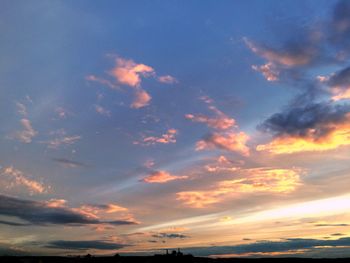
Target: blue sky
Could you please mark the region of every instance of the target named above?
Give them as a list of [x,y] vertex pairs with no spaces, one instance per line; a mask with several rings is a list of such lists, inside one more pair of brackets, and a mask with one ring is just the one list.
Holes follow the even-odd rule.
[[[0,2],[0,84],[2,95],[0,99],[0,200],[0,226],[1,232],[0,253],[56,254],[89,252],[98,254],[125,253],[152,253],[160,249],[181,247],[190,253],[207,256],[281,256],[286,255],[309,256],[349,256],[348,244],[349,226],[348,201],[350,126],[350,71],[348,67],[350,34],[350,5],[345,1],[56,1],[5,1]],[[263,239],[277,245],[275,251],[267,250]],[[280,244],[285,244],[288,249],[281,251]],[[217,251],[208,248],[214,244]],[[328,206],[326,213],[320,208]]]

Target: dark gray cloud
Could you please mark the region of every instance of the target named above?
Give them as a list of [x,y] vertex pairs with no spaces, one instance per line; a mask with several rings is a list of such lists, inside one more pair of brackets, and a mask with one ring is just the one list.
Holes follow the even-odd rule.
[[75,241],[59,240],[55,240],[57,241],[52,241],[45,245],[46,248],[64,249],[77,250],[88,250],[92,249],[103,250],[117,250],[125,247],[129,245],[108,242],[99,240],[89,240]]
[[[107,221],[103,221],[96,219],[89,218],[85,215],[67,208],[63,207],[50,207],[47,203],[16,198],[3,195],[0,195],[0,215],[8,216],[12,216],[22,220],[29,224],[40,225],[54,224],[69,225],[99,224],[126,225],[135,224],[135,222],[125,220]],[[1,223],[10,224],[6,221],[2,221]]]
[[188,238],[188,236],[182,234],[176,233],[159,233],[152,235],[152,237],[157,238],[166,238],[173,239],[177,238],[181,239]]
[[337,72],[333,75],[330,78],[327,84],[331,87],[335,87],[335,86],[339,87],[343,87],[350,86],[350,67],[347,67]]
[[342,238],[335,240],[309,239],[295,238],[297,239],[288,239],[280,241],[264,241],[247,244],[243,244],[234,246],[217,246],[207,247],[187,248],[182,250],[187,253],[192,253],[197,256],[204,256],[224,254],[236,254],[259,253],[282,252],[286,252],[301,249],[309,249],[327,247],[339,247],[350,246],[350,238]]
[[81,167],[88,167],[88,165],[81,162],[79,162],[71,160],[64,158],[53,158],[52,160],[61,164],[66,167],[72,167],[70,168]]
[[326,227],[333,226],[340,227],[338,226],[342,227],[345,227],[350,226],[350,224],[347,224],[343,223],[341,224],[315,224],[315,226],[320,227]]
[[334,8],[331,20],[329,24],[329,39],[332,44],[341,46],[349,50],[349,46],[348,45],[350,42],[350,2],[346,0],[341,0],[343,1],[338,1]]
[[337,125],[344,123],[348,121],[346,114],[350,112],[350,105],[337,105],[326,102],[322,103],[311,103],[305,106],[297,107],[287,107],[283,112],[274,114],[260,125],[259,128],[264,131],[269,132],[277,136],[290,135],[288,136],[304,137],[316,139],[322,138],[326,136],[335,129]]

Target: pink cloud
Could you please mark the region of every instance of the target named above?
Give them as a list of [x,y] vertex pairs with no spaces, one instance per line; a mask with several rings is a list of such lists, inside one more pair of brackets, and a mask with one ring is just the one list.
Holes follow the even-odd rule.
[[187,177],[189,176],[178,176],[172,175],[169,173],[165,171],[155,171],[143,179],[142,181],[148,183],[166,183],[170,181],[185,179],[189,178]]

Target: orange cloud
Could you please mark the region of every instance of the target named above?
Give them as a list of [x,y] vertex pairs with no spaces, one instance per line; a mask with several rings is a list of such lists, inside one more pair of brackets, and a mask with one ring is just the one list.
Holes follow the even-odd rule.
[[259,192],[274,193],[289,193],[295,190],[301,183],[299,174],[300,170],[265,168],[258,168],[254,169],[240,170],[240,177],[230,180],[219,181],[215,187],[215,188],[203,191],[186,191],[177,193],[177,200],[182,201],[187,206],[195,208],[203,208],[209,205],[220,202],[235,195],[242,194],[246,194]]
[[298,137],[288,136],[280,137],[276,138],[269,143],[265,144],[258,145],[256,148],[257,151],[266,151],[275,154],[288,154],[302,152],[326,151],[335,149],[341,146],[345,146],[350,145],[350,124],[338,128],[330,133],[327,137],[321,139],[317,139],[310,137]]
[[63,199],[52,199],[50,200],[45,202],[48,207],[65,207],[66,203],[67,203],[67,201]]
[[10,179],[9,180],[6,184],[5,188],[11,188],[15,186],[23,186],[28,189],[30,194],[38,193],[39,194],[46,193],[49,187],[45,187],[44,184],[41,183],[37,181],[27,178],[23,172],[17,169],[12,166],[2,168],[1,175],[6,176]]
[[189,177],[187,176],[178,176],[172,175],[169,173],[165,171],[155,171],[143,179],[142,181],[148,183],[165,183],[176,180],[186,179]]
[[223,134],[218,133],[214,133],[212,134],[208,137],[202,140],[198,141],[196,145],[196,149],[197,151],[216,148],[223,149],[228,151],[237,152],[243,155],[248,156],[249,154],[249,148],[246,144],[249,138],[249,137],[246,133],[242,132],[237,133],[235,132],[230,131]]

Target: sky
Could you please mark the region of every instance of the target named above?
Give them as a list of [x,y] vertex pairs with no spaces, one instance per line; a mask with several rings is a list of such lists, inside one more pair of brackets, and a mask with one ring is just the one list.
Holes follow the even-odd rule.
[[227,1],[201,0],[103,1],[63,0],[41,1],[1,0],[0,5],[0,123],[0,255],[71,255],[91,253],[97,255],[149,255],[176,248],[196,256],[229,257],[299,256],[304,257],[350,257],[350,241],[350,1],[308,0]]

